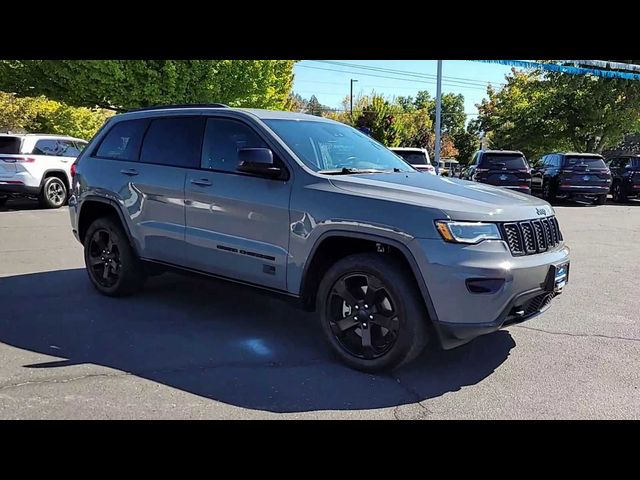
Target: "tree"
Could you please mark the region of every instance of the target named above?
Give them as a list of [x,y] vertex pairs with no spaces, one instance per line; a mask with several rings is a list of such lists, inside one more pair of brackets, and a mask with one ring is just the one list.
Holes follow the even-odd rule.
[[402,113],[400,107],[391,103],[383,97],[374,93],[371,97],[366,97],[360,106],[361,110],[354,110],[354,114],[358,115],[355,121],[355,125],[359,128],[366,128],[370,130],[371,136],[386,146],[391,147],[398,146],[402,139],[402,123],[397,121],[398,114]]
[[480,133],[477,119],[469,122],[465,130],[459,131],[452,135],[452,139],[456,149],[458,149],[457,160],[463,164],[468,164],[470,161],[473,155],[480,147]]
[[102,110],[93,110],[86,108],[73,107],[42,97],[17,97],[16,95],[0,92],[0,131],[49,133],[67,135],[89,140],[113,112]]
[[159,104],[225,103],[231,106],[281,109],[285,107],[292,86],[294,61],[286,60],[190,60],[186,61],[162,60],[0,60],[0,90],[16,93],[21,96],[45,96],[53,100],[61,101],[73,106],[98,107],[116,110],[122,110]]
[[318,116],[322,116],[323,111],[327,110],[328,107],[325,106],[320,103],[315,95],[312,95],[307,103],[306,108],[306,113]]
[[511,74],[506,76],[506,85],[499,90],[488,87],[488,96],[478,107],[480,112],[479,121],[480,128],[486,133],[493,147],[522,150],[529,158],[556,150],[571,150],[600,153],[606,147],[617,144],[625,134],[634,130],[640,118],[640,82],[620,79],[535,71],[528,73],[519,72],[513,69]]
[[[453,135],[465,129],[466,117],[464,110],[464,96],[461,94],[448,93],[441,96],[441,129],[443,133]],[[428,106],[429,111],[432,121],[435,126],[436,106],[435,98]]]

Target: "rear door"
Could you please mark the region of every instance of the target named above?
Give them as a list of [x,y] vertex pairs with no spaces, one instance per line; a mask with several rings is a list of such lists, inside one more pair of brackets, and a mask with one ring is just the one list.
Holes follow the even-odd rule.
[[[204,122],[201,116],[178,116],[169,118],[163,117],[120,121],[113,126],[94,153],[94,157],[83,157],[80,168],[85,182],[89,185],[99,185],[103,195],[113,196],[121,205],[135,244],[141,256],[147,259],[182,265],[184,261],[185,212],[184,205],[184,185],[187,167],[194,166],[198,162]],[[87,161],[93,162],[90,167],[84,166]]]
[[481,161],[476,170],[476,178],[484,183],[498,186],[517,187],[524,187],[529,188],[531,183],[531,174],[527,163],[523,155],[494,153],[486,153],[481,157]]

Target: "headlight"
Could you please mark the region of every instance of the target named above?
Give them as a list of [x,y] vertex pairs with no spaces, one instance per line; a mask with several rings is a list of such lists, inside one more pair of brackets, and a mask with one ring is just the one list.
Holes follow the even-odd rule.
[[492,223],[470,222],[442,221],[436,221],[435,224],[437,229],[445,241],[459,243],[475,244],[485,240],[502,240],[498,227]]

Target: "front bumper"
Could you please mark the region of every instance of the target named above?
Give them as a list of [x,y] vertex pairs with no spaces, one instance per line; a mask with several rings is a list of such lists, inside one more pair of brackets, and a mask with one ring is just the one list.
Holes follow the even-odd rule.
[[[498,330],[507,324],[523,321],[533,317],[548,307],[548,303],[553,297],[548,290],[548,279],[551,265],[559,265],[569,261],[569,248],[561,245],[549,252],[518,257],[513,257],[504,241],[487,241],[474,245],[467,245],[447,243],[437,239],[414,239],[412,248],[430,295],[436,318],[432,319],[440,338],[442,346],[446,349],[460,345],[480,335]],[[472,293],[466,284],[469,279],[497,279],[504,283],[493,293]]]

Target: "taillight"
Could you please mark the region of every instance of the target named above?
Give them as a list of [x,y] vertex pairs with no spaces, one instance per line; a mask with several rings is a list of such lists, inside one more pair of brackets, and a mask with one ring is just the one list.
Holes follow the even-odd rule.
[[475,171],[475,173],[485,173],[489,172],[489,169],[485,168],[476,168]]
[[2,157],[1,160],[7,163],[32,163],[36,160],[35,159],[31,157]]
[[74,162],[71,166],[70,171],[71,177],[74,178],[76,174],[76,162]]

